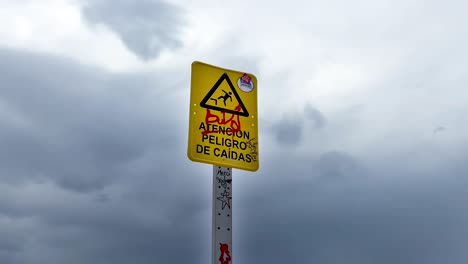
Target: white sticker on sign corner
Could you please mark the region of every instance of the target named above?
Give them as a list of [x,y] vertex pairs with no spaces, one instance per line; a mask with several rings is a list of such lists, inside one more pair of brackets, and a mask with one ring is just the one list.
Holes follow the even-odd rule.
[[239,78],[237,82],[238,86],[242,91],[247,92],[247,93],[252,91],[254,88],[254,84],[251,77],[248,74],[244,73],[242,77]]

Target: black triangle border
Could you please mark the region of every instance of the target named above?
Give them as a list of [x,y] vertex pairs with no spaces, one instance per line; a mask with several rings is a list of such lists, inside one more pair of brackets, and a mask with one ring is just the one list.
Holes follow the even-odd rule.
[[[249,113],[237,92],[230,79],[227,73],[223,73],[223,74],[207,94],[202,100],[199,106],[209,109],[220,111],[224,111],[224,112],[242,116],[248,117]],[[240,112],[215,106],[207,105],[207,103],[210,98],[219,87],[222,83],[225,79],[232,90],[235,97],[239,103],[243,112]]]

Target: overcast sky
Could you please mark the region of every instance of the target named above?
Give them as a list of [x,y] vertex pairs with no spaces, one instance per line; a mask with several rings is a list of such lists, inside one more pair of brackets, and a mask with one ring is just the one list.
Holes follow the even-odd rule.
[[194,60],[255,74],[258,79],[260,169],[256,172],[233,170],[233,263],[408,264],[464,264],[468,262],[468,32],[468,1],[398,0],[259,1],[113,0],[0,0],[0,264],[89,264],[210,263],[212,165],[190,162],[187,157],[187,145],[191,64]]

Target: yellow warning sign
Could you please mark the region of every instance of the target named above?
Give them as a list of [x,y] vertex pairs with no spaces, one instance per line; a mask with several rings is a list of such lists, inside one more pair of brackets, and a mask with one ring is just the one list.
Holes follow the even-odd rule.
[[189,129],[188,146],[188,157],[193,161],[207,163],[227,167],[255,171],[259,169],[258,144],[257,88],[257,81],[255,75],[221,68],[199,62],[193,62],[192,67]]

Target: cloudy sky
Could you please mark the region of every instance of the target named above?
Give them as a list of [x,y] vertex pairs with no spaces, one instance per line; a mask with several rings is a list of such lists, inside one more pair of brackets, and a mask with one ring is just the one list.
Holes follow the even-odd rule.
[[252,1],[120,0],[0,0],[0,264],[90,264],[209,263],[211,242],[211,165],[188,161],[187,148],[191,63],[195,60],[255,74],[258,78],[260,149],[260,169],[254,173],[235,169],[233,175],[233,263],[408,264],[463,264],[468,262],[468,122],[468,22],[466,1],[404,0]]

